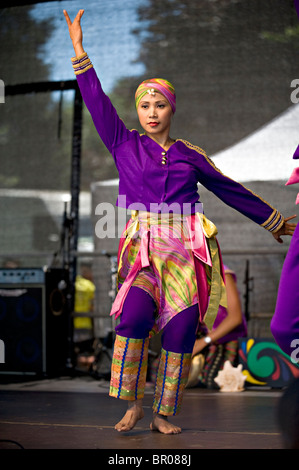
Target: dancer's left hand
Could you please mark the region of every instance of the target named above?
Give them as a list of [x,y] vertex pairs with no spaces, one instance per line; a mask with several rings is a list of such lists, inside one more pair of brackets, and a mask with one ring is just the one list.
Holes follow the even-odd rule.
[[276,233],[272,233],[273,237],[280,243],[283,243],[281,236],[286,235],[292,236],[295,230],[297,224],[293,223],[289,223],[288,221],[295,218],[297,216],[295,215],[285,218],[285,220],[283,225]]

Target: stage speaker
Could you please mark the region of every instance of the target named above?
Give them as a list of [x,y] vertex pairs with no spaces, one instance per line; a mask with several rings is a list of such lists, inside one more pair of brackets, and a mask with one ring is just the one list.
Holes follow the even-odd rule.
[[66,371],[67,363],[71,362],[72,358],[72,318],[68,304],[69,282],[69,271],[57,268],[46,269],[45,275],[46,297],[46,362],[46,371],[48,375],[60,375]]
[[46,270],[40,269],[24,268],[20,269],[0,269],[0,338],[2,346],[2,359],[0,356],[0,374],[22,374],[48,376],[61,374],[65,368],[67,359],[68,349],[69,327],[67,303],[68,273],[64,269],[52,269]]

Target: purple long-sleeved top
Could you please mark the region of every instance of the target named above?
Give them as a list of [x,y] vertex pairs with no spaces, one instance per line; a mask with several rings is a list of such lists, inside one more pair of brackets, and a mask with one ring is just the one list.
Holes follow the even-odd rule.
[[85,54],[77,58],[72,59],[74,70],[83,99],[91,115],[97,131],[103,142],[112,155],[119,173],[119,194],[117,202],[117,206],[133,209],[141,209],[153,212],[165,212],[169,206],[178,207],[180,213],[195,213],[200,206],[198,190],[198,182],[211,191],[225,203],[268,230],[274,232],[282,226],[284,220],[281,214],[261,198],[239,183],[222,174],[207,156],[203,150],[182,139],[177,139],[173,145],[166,151],[147,135],[140,135],[137,130],[128,130],[118,115],[108,96],[103,92],[102,87],[88,56]]

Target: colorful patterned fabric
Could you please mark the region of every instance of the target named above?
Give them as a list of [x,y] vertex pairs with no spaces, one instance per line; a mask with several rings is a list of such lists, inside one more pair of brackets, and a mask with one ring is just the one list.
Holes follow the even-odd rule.
[[135,96],[135,103],[137,108],[140,101],[146,94],[150,93],[158,92],[162,94],[169,102],[172,108],[173,113],[175,113],[176,107],[176,99],[175,90],[172,84],[168,81],[164,79],[158,78],[153,78],[144,81],[139,85],[136,91]]
[[165,351],[162,347],[160,360],[157,375],[155,392],[154,396],[153,411],[166,416],[178,414],[180,410],[183,396],[183,392],[188,380],[189,372],[191,364],[191,354],[182,354]]
[[[215,318],[218,310],[219,301],[225,305],[225,298],[221,295],[225,290],[223,280],[221,284],[221,271],[220,262],[214,261],[215,268],[211,269],[210,249],[204,237],[201,241],[202,245],[200,249],[190,243],[190,228],[187,221],[188,217],[180,216],[173,214],[157,214],[142,212],[131,219],[122,238],[125,242],[124,246],[120,243],[118,283],[123,284],[115,300],[111,313],[121,314],[121,301],[119,297],[125,297],[127,291],[132,285],[142,288],[155,300],[157,307],[157,314],[155,324],[150,336],[162,330],[168,322],[179,312],[197,303],[202,290],[206,289],[206,297],[211,293],[209,283],[211,275],[208,271],[212,271],[212,280],[217,294],[210,295],[213,301],[213,311],[209,318]],[[202,278],[198,279],[195,264],[195,252],[200,256],[204,272]],[[217,280],[213,279],[214,273],[218,273]],[[139,259],[141,265],[136,268]],[[142,263],[142,256],[147,259]],[[129,231],[133,227],[132,233]],[[206,300],[202,304],[207,304]],[[214,233],[216,229],[214,225]]]
[[126,400],[135,400],[143,398],[145,386],[148,360],[148,339],[135,339],[122,337],[117,335],[115,340],[113,356],[112,362],[110,388],[109,395],[118,398]]

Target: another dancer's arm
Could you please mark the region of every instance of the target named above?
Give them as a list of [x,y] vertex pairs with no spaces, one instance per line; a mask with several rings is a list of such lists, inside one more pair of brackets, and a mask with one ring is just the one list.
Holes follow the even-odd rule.
[[[209,331],[208,335],[211,339],[213,344],[226,335],[232,331],[241,324],[243,319],[242,312],[242,308],[239,294],[237,286],[233,275],[229,273],[225,273],[227,296],[228,307],[227,308],[227,315],[219,325],[213,330]],[[192,356],[194,356],[203,350],[208,344],[204,341],[204,337],[203,337],[196,340],[193,349]]]

